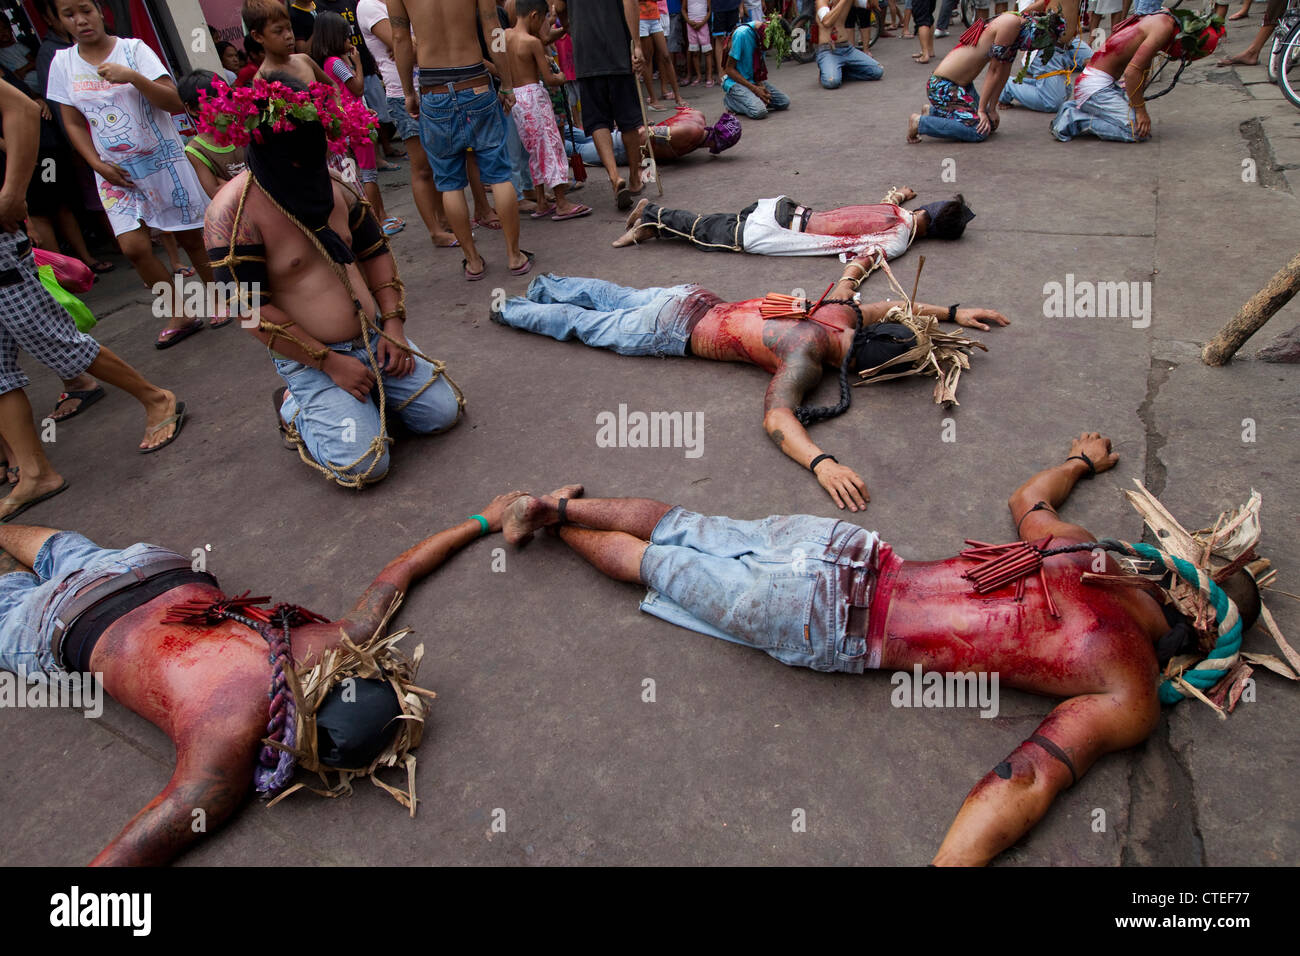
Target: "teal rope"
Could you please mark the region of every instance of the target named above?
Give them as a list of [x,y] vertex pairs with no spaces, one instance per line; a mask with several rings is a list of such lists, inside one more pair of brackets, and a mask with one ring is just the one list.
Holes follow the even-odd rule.
[[[1131,544],[1114,538],[1101,538],[1097,542],[1069,545],[1039,552],[1045,557],[1053,555],[1100,549],[1152,561],[1166,571],[1172,571],[1185,581],[1207,594],[1215,612],[1215,620],[1218,636],[1214,647],[1201,662],[1181,675],[1182,680],[1202,691],[1210,689],[1227,674],[1241,648],[1243,629],[1239,614],[1233,614],[1231,627],[1225,627],[1225,622],[1235,609],[1226,594],[1208,573],[1203,572],[1192,563],[1145,544]],[[1173,705],[1188,696],[1173,680],[1166,678],[1159,685],[1159,698],[1163,704]],[[1225,666],[1215,668],[1213,661],[1226,661]]]
[[[1228,597],[1211,576],[1184,559],[1171,555],[1147,544],[1134,544],[1107,538],[1097,542],[1098,547],[1151,561],[1167,571],[1172,571],[1185,581],[1203,591],[1208,591],[1209,600],[1215,611],[1216,626],[1219,633],[1214,647],[1200,664],[1181,675],[1182,680],[1202,691],[1208,690],[1227,674],[1241,647],[1243,631],[1240,616],[1233,614],[1231,627],[1224,626],[1233,608]],[[1165,678],[1159,686],[1159,698],[1163,704],[1176,704],[1187,696],[1172,679]],[[1206,666],[1211,661],[1227,661],[1224,667]]]

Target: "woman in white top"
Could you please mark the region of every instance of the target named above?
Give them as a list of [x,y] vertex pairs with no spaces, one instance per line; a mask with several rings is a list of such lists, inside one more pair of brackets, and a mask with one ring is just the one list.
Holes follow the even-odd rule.
[[95,173],[99,197],[122,250],[149,289],[166,289],[159,305],[170,318],[154,344],[165,349],[203,328],[203,316],[185,316],[181,302],[171,302],[172,273],[153,253],[150,228],[174,234],[206,284],[213,279],[203,243],[202,227],[208,198],[184,153],[184,145],[170,114],[184,111],[172,77],[154,52],[141,40],[108,35],[97,0],[56,0],[56,13],[76,44],[57,53],[50,68],[47,99],[61,104],[64,125],[71,143]]

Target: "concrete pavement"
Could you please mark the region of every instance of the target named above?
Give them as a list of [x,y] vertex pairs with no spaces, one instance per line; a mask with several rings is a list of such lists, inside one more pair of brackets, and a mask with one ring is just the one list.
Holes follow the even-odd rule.
[[[814,440],[865,476],[873,498],[861,521],[915,560],[951,555],[965,537],[1005,541],[1015,534],[1004,501],[1021,479],[1065,455],[1071,436],[1092,428],[1114,437],[1120,466],[1077,490],[1065,513],[1097,533],[1136,539],[1141,527],[1119,492],[1139,477],[1193,528],[1260,489],[1265,500],[1265,543],[1285,590],[1300,591],[1295,368],[1255,362],[1253,352],[1300,316],[1293,302],[1225,369],[1204,368],[1196,349],[1294,253],[1300,114],[1239,72],[1194,65],[1174,93],[1152,104],[1155,138],[1144,146],[1051,139],[1047,115],[1012,109],[987,144],[904,143],[907,115],[923,105],[926,69],[911,62],[912,40],[877,43],[885,79],[821,91],[814,65],[773,68],[770,81],[793,97],[791,111],[745,125],[741,144],[717,159],[700,153],[664,170],[666,202],[689,209],[728,210],[783,192],[815,207],[878,199],[891,184],[914,186],[924,203],[961,191],[979,214],[959,243],[923,242],[895,266],[908,288],[924,253],[920,300],[999,308],[1014,324],[987,334],[950,414],[930,403],[928,380],[856,388],[850,413],[814,429]],[[551,539],[506,554],[505,572],[491,571],[499,537],[473,545],[412,592],[400,617],[426,646],[421,682],[439,692],[419,755],[419,815],[414,819],[370,785],[343,801],[298,795],[270,810],[251,803],[183,864],[926,863],[969,787],[1032,731],[1054,702],[1003,688],[1000,716],[982,720],[975,711],[893,709],[886,675],[830,676],[787,668],[762,654],[680,630],[637,611],[641,589],[605,580]],[[190,404],[183,436],[160,455],[135,455],[143,416],[119,393],[61,428],[49,454],[72,488],[27,516],[115,547],[146,539],[185,553],[200,547],[228,593],[249,589],[338,614],[392,555],[482,507],[499,491],[583,481],[591,495],[644,495],[738,517],[837,511],[812,478],[773,449],[760,428],[765,377],[754,368],[626,357],[499,328],[485,320],[492,295],[522,293],[529,280],[509,278],[499,235],[477,230],[490,270],[485,283],[463,282],[458,251],[429,248],[400,173],[384,175],[386,204],[409,223],[394,245],[408,289],[411,340],[447,362],[469,400],[467,420],[445,437],[401,441],[389,479],[359,495],[329,485],[279,444],[267,397],[278,379],[264,350],[236,327],[207,332],[165,353],[150,347],[159,323],[126,263],[86,298],[102,320],[95,335]],[[1289,790],[1300,762],[1298,688],[1258,671],[1258,697],[1224,723],[1195,701],[1168,710],[1143,746],[1102,759],[999,864],[1294,864],[1300,817]],[[8,864],[80,863],[92,857],[168,780],[173,752],[162,733],[110,701],[101,720],[60,711],[0,711],[0,857]],[[803,288],[817,295],[840,271],[835,261],[708,254],[669,242],[612,250],[622,223],[597,169],[577,198],[597,208],[587,220],[524,222],[523,246],[538,253],[538,270],[591,275],[642,287],[697,280],[728,299]],[[704,456],[688,460],[680,449],[597,448],[596,415],[619,407],[704,413]],[[1074,281],[1151,283],[1151,320],[1044,317],[1044,285]],[[27,359],[37,413],[52,405],[59,383]],[[1300,638],[1300,610],[1290,597],[1265,597],[1284,632]],[[720,90],[690,87],[689,98],[715,120]],[[1242,160],[1271,158],[1267,174],[1244,182]],[[1255,630],[1244,647],[1272,654],[1272,640]],[[873,277],[862,294],[886,297],[884,277]],[[806,811],[807,832],[792,832],[794,810]],[[1258,21],[1232,31],[1236,50]],[[644,680],[655,681],[655,703],[642,702]],[[834,400],[829,376],[814,398]]]

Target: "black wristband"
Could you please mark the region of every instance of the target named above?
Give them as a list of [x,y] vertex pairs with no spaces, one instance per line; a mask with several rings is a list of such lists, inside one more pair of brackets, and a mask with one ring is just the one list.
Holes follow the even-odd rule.
[[956,314],[959,307],[959,302],[958,304],[949,305],[947,320],[950,322],[956,322]]
[[809,471],[815,474],[815,468],[823,459],[829,459],[837,463],[839,462],[834,456],[826,453],[822,453],[815,457],[808,466]]
[[1067,457],[1066,461],[1074,459],[1082,460],[1088,466],[1089,472],[1085,477],[1088,479],[1094,478],[1097,473],[1095,466],[1091,459],[1083,453]]

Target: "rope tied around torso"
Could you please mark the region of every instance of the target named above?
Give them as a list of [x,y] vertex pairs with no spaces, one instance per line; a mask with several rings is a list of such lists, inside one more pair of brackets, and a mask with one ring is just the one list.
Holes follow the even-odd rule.
[[[371,476],[392,440],[387,431],[387,400],[382,371],[376,358],[372,337],[379,337],[405,353],[419,357],[432,366],[430,380],[395,408],[399,413],[440,378],[445,378],[455,394],[459,410],[464,410],[466,402],[463,392],[446,371],[447,363],[426,355],[406,342],[399,342],[385,333],[363,307],[345,265],[334,260],[317,235],[283,206],[258,183],[258,191],[308,239],[339,279],[352,302],[362,330],[361,337],[366,349],[366,358],[375,380],[378,393],[379,432],[355,460],[347,465],[321,464],[309,455],[294,425],[298,413],[286,424],[287,433],[294,443],[301,460],[341,486],[359,489],[372,482]],[[321,365],[331,349],[314,349],[288,331],[295,322],[279,325],[260,318],[259,330],[269,333],[268,350],[272,350],[275,339],[281,337],[299,346],[313,359]],[[227,260],[236,263],[235,241],[248,193],[255,181],[250,172],[241,191],[232,228]],[[395,288],[400,296],[398,308],[380,314],[380,319],[405,318],[405,287],[396,271],[394,261],[394,278],[378,285],[371,292],[388,287]],[[346,183],[332,178],[349,190],[368,211],[370,204]],[[355,472],[368,457],[370,462],[363,472]]]

